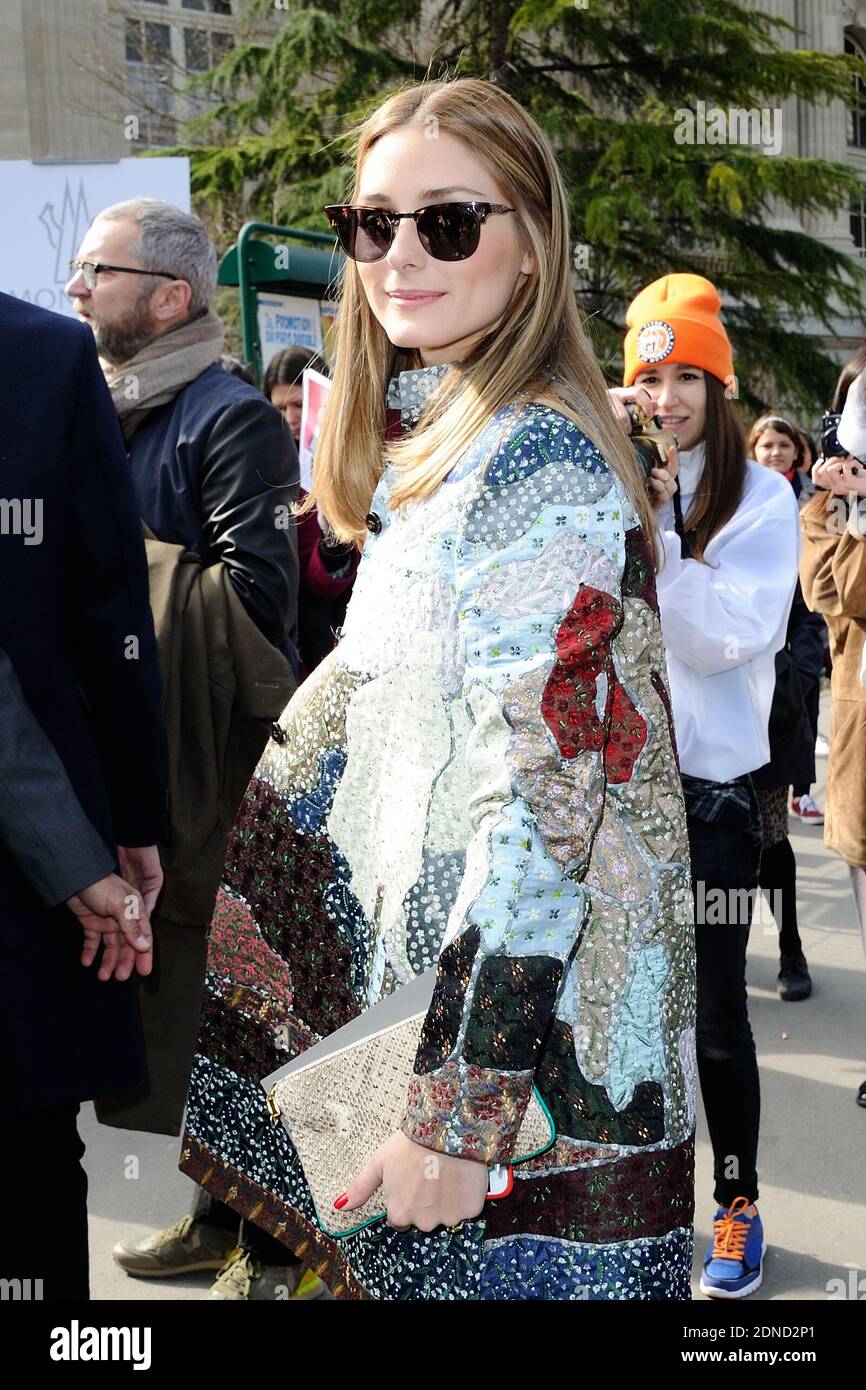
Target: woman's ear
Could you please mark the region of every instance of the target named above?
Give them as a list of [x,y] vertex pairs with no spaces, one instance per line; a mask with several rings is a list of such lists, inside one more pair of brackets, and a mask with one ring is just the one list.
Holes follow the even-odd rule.
[[520,273],[527,275],[534,274],[536,267],[536,263],[534,255],[531,251],[525,253],[521,262]]

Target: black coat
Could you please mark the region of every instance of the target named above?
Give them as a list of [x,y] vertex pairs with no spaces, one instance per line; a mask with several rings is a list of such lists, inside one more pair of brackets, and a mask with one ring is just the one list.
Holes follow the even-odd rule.
[[806,606],[798,579],[796,586],[784,646],[776,655],[776,683],[769,721],[770,761],[751,775],[754,786],[763,789],[792,785],[811,785],[815,779],[815,736],[807,710],[806,697],[811,686],[818,683],[824,652],[824,625],[821,616],[810,611]]
[[247,612],[265,636],[296,663],[295,647],[287,645],[296,626],[298,593],[297,522],[288,513],[288,504],[297,497],[299,471],[296,446],[281,413],[250,385],[228,374],[215,362],[184,388],[172,401],[149,412],[132,436],[128,454],[142,516],[159,540],[185,546],[199,555],[205,567],[221,560]]
[[106,846],[81,807],[61,759],[27,703],[8,655],[0,648],[0,839],[46,905],[55,907],[113,872],[117,858]]
[[[137,847],[159,841],[163,816],[161,699],[141,524],[117,418],[98,363],[92,332],[83,325],[0,294],[0,474],[4,509],[0,515],[0,646],[8,653],[28,706],[58,753],[83,810],[113,856],[118,842]],[[46,907],[5,844],[0,844],[0,1114],[26,1113],[124,1090],[141,1078],[141,1042],[134,982],[98,981],[95,967],[80,966],[82,930],[65,905]],[[29,537],[16,526],[13,502],[30,502],[30,522],[41,515],[40,535],[31,524]]]

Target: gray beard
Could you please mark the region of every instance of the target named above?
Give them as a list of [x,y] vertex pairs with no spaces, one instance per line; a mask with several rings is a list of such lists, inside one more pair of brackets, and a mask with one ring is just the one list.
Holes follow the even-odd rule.
[[116,368],[129,361],[155,337],[146,299],[132,308],[120,323],[106,325],[91,318],[91,326],[99,356]]

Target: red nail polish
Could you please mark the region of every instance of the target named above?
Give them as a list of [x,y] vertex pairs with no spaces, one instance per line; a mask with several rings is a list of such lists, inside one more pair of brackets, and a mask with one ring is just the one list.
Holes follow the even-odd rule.
[[342,1209],[346,1204],[348,1200],[348,1194],[344,1193],[335,1200],[333,1204],[334,1208],[338,1210]]

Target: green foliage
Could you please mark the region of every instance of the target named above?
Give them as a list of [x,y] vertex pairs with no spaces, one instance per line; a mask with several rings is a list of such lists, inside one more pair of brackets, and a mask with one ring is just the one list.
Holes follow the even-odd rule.
[[589,263],[576,285],[602,359],[616,377],[627,302],[650,279],[677,269],[708,274],[724,297],[744,402],[757,408],[767,402],[815,412],[827,397],[837,367],[802,325],[815,321],[832,337],[835,314],[860,314],[866,273],[857,261],[802,233],[767,225],[781,204],[803,214],[846,208],[850,198],[866,196],[864,182],[845,165],[764,152],[744,145],[677,142],[674,132],[699,101],[717,108],[776,108],[789,96],[814,104],[849,95],[855,71],[866,77],[866,66],[855,59],[790,48],[791,27],[736,0],[592,0],[584,10],[570,0],[443,0],[432,6],[416,0],[293,0],[288,11],[275,11],[271,0],[252,0],[244,41],[204,80],[214,105],[189,131],[194,196],[223,226],[250,216],[325,231],[324,204],[345,197],[350,175],[346,157],[351,128],[390,93],[427,78],[481,75],[506,88],[538,121],[553,142],[571,199],[575,241],[589,246]]

